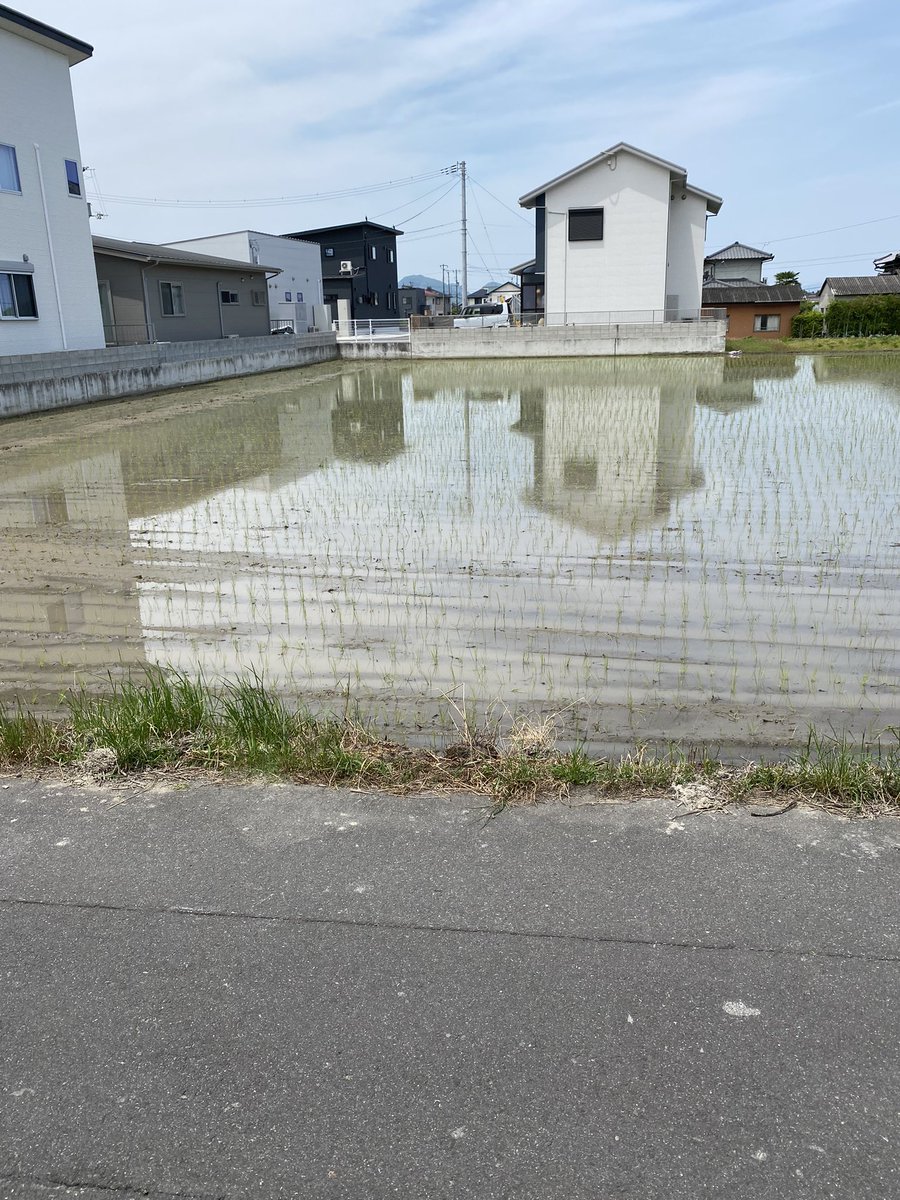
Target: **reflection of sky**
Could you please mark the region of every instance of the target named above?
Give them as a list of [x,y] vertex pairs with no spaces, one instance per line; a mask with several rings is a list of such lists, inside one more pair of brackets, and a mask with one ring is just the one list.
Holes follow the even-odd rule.
[[[177,399],[180,415],[154,418],[159,399],[128,403],[145,421],[104,434],[107,406],[60,418],[55,442],[37,423],[17,426],[29,448],[10,455],[10,482],[0,486],[0,529],[16,553],[16,591],[0,582],[0,634],[14,638],[16,629],[62,630],[59,670],[92,637],[101,649],[91,658],[123,662],[154,661],[217,675],[256,666],[274,683],[329,698],[338,684],[396,703],[466,685],[472,694],[523,703],[657,706],[663,697],[706,723],[710,695],[729,696],[736,712],[783,694],[794,712],[880,716],[897,675],[900,412],[890,382],[816,381],[809,362],[765,374],[765,363],[724,373],[721,359],[667,361],[443,364],[344,369],[298,388],[284,375],[253,393],[245,380],[238,400],[221,389],[218,408]],[[751,402],[733,406],[735,374],[740,375]],[[47,583],[69,606],[47,610]],[[24,672],[38,658],[30,649],[16,658]],[[59,537],[65,554],[46,550]],[[22,533],[24,518],[41,527]],[[123,599],[104,602],[113,587]]]
[[[700,470],[701,485],[679,490],[649,529],[623,519],[622,535],[609,541],[579,529],[566,511],[542,512],[528,499],[535,472],[533,440],[513,430],[522,415],[519,394],[508,389],[492,400],[465,401],[464,387],[439,389],[421,402],[407,380],[402,400],[403,451],[385,463],[330,461],[295,480],[286,461],[279,474],[290,481],[268,490],[265,479],[221,491],[173,513],[131,523],[154,545],[196,552],[261,553],[280,560],[324,556],[356,562],[376,561],[432,570],[476,560],[484,566],[593,555],[605,551],[701,557],[723,563],[821,563],[825,557],[860,565],[887,550],[885,532],[897,526],[898,413],[863,386],[817,387],[808,363],[794,380],[754,380],[755,405],[725,414],[701,407],[696,410],[692,453],[682,468]],[[622,470],[631,470],[642,490],[635,500],[646,509],[644,476],[656,475],[658,439],[648,433],[643,390],[620,385],[605,409],[613,429],[585,429],[583,456],[598,459],[598,495],[613,491],[622,505]],[[637,447],[623,467],[623,447]]]

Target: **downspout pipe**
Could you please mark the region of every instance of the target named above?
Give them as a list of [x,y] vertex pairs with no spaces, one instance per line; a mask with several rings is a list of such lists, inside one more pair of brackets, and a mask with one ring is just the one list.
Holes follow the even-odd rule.
[[46,236],[59,325],[63,349],[68,350],[68,343],[54,249],[50,223],[40,153],[39,143],[33,143]]
[[142,292],[148,345],[155,341],[155,334],[150,317],[149,295],[146,274],[147,269],[152,266],[158,266],[160,260],[147,259],[141,269]]

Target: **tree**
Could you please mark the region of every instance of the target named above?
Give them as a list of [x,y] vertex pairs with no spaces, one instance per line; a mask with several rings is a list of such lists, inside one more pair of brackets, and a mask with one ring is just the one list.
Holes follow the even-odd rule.
[[800,285],[799,274],[795,271],[781,271],[776,273],[774,277],[776,285]]

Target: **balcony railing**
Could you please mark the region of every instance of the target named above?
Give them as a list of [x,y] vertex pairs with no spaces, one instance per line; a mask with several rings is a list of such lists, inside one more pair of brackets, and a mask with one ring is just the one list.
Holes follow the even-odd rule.
[[392,319],[333,320],[332,329],[337,335],[338,341],[408,341],[410,336],[410,320],[405,318],[394,318]]

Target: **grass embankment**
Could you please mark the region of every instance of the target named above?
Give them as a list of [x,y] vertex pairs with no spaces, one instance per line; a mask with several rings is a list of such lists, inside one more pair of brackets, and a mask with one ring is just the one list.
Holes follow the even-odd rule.
[[746,354],[817,353],[875,353],[883,351],[900,351],[900,336],[890,335],[881,335],[872,337],[804,338],[773,339],[753,337],[726,340],[726,351],[739,350]]
[[324,718],[292,711],[256,677],[213,688],[187,676],[150,671],[143,681],[118,683],[107,698],[91,697],[82,692],[67,698],[68,718],[56,722],[22,711],[0,715],[0,769],[71,768],[105,778],[146,771],[168,772],[259,773],[295,781],[388,790],[396,792],[464,790],[486,796],[496,812],[509,803],[564,796],[575,786],[626,794],[658,793],[681,784],[685,801],[704,809],[749,799],[807,800],[861,815],[900,810],[900,741],[888,751],[870,745],[854,748],[842,741],[811,735],[805,748],[788,761],[727,767],[713,758],[691,757],[674,750],[662,756],[639,751],[616,758],[592,758],[582,750],[563,752],[554,749],[552,722],[517,722],[503,738],[477,732],[462,718],[459,741],[439,753],[386,741],[349,718]]

